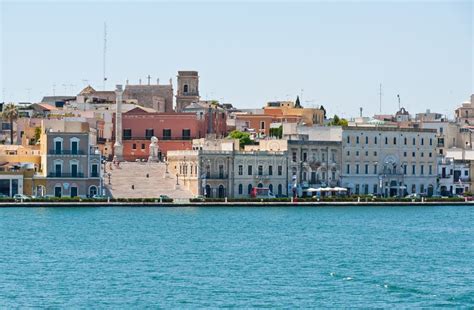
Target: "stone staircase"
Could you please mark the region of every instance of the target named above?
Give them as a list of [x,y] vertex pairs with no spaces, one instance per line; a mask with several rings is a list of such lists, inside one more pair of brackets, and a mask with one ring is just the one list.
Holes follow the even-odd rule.
[[[166,167],[164,163],[130,162],[122,162],[117,169],[114,165],[111,171],[109,163],[107,163],[107,170],[104,178],[104,182],[107,194],[115,198],[154,198],[160,195],[166,195],[174,199],[182,201],[193,197],[192,193],[182,187],[176,187],[176,180],[171,174],[165,177]],[[108,184],[108,173],[111,173],[111,184]],[[149,177],[147,179],[147,173]]]

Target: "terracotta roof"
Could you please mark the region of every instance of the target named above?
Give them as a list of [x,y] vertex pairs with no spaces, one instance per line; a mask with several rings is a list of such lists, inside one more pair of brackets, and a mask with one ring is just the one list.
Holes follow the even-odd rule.
[[59,109],[54,106],[47,103],[37,103],[36,105],[45,110],[51,111],[53,110],[57,110]]

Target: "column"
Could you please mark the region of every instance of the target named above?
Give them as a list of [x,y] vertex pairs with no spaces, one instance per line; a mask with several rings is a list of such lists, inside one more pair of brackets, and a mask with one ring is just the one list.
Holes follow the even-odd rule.
[[118,161],[122,161],[123,159],[123,154],[122,135],[123,131],[122,130],[122,113],[121,109],[123,92],[122,85],[116,85],[116,91],[115,89],[116,99],[116,111],[115,128],[115,132],[114,155],[114,160]]

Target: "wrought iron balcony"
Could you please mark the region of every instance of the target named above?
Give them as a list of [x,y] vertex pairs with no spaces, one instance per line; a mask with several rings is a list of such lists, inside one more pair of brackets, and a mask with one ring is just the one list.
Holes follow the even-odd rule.
[[84,173],[59,173],[51,172],[53,173],[48,173],[48,177],[53,178],[84,178]]
[[80,150],[73,151],[71,150],[55,150],[53,149],[48,151],[48,155],[86,155],[84,151]]

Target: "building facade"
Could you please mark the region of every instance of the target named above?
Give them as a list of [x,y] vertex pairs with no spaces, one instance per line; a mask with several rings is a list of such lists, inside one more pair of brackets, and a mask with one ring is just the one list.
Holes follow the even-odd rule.
[[178,87],[176,97],[176,112],[182,112],[184,108],[194,102],[198,102],[200,100],[199,89],[199,76],[197,71],[178,71],[177,81]]
[[402,128],[377,126],[369,127],[344,127],[342,137],[342,186],[348,188],[351,194],[370,194],[387,196],[402,196],[413,193],[431,196],[435,193],[437,178],[436,130],[429,129]]
[[46,148],[45,165],[45,175],[47,179],[46,186],[46,195],[60,197],[66,196],[73,197],[77,196],[84,197],[98,195],[102,194],[101,174],[101,157],[100,153],[96,147],[91,145],[88,132],[72,132],[56,131],[48,130],[44,136],[44,147]]

